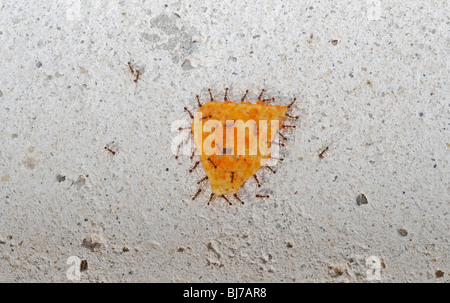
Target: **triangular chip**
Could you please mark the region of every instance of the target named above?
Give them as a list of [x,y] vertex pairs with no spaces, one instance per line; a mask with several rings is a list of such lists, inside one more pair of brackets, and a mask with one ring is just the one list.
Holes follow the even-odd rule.
[[278,129],[282,128],[288,106],[266,105],[259,101],[255,104],[246,102],[236,103],[230,101],[220,102],[212,101],[203,105],[193,119],[192,130],[194,141],[206,174],[210,182],[213,194],[218,196],[236,194],[240,188],[271,156],[271,145]]

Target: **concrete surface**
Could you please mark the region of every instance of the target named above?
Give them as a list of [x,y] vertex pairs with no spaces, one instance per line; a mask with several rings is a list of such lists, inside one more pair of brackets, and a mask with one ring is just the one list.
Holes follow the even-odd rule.
[[[449,154],[450,148],[448,82],[449,22],[448,1],[114,1],[3,1],[0,11],[0,282],[78,282],[144,281],[149,282],[260,282],[450,282],[449,229]],[[219,97],[228,86],[236,97],[248,88],[254,97],[263,87],[283,105],[293,96],[300,100],[295,110],[301,117],[295,130],[287,133],[289,139],[282,153],[285,160],[275,166],[277,173],[258,172],[264,186],[258,190],[251,181],[241,191],[245,205],[230,206],[218,198],[208,207],[208,192],[191,201],[197,189],[196,181],[203,177],[202,167],[191,174],[187,172],[193,164],[188,155],[176,159],[169,146],[177,134],[170,129],[175,120],[189,120],[183,106],[195,109],[195,95],[201,93],[204,101],[210,86]],[[127,64],[128,60],[141,72],[137,86]],[[259,191],[270,194],[268,200],[253,197]],[[322,160],[317,155],[326,145],[330,147]],[[82,259],[86,261],[80,276],[77,269]]]

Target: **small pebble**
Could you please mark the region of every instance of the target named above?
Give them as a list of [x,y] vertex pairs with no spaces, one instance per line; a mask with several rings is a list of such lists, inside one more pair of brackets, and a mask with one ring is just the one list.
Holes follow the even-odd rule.
[[399,230],[398,228],[398,233],[402,236],[404,237],[408,235],[408,231],[406,229],[402,228],[400,228]]
[[62,175],[58,174],[57,176],[57,180],[58,182],[62,182],[66,180],[66,177]]
[[443,277],[445,273],[441,270],[437,270],[436,273],[435,272],[437,278],[442,278]]

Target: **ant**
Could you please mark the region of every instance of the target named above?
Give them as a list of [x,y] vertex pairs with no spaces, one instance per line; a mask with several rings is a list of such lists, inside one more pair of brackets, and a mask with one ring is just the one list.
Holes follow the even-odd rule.
[[261,187],[261,185],[255,173],[253,176],[256,182],[258,187]]
[[133,66],[130,61],[128,62],[127,63],[129,68],[131,72],[135,77],[135,79],[133,80],[136,84],[139,80],[139,76],[140,78],[141,71],[134,67]]
[[202,190],[203,189],[199,188],[196,194],[193,196],[192,200],[195,200],[201,192]]
[[206,115],[200,118],[200,120],[203,120],[211,118],[213,116],[210,114],[208,115]]
[[225,92],[224,99],[225,103],[226,101],[230,101],[228,99],[228,90],[230,89],[226,88],[225,87]]
[[244,204],[244,202],[239,198],[237,194],[235,194],[233,195],[236,200],[237,200],[242,204]]
[[249,91],[250,90],[246,90],[245,93],[241,99],[241,102],[244,102],[246,99],[247,95]]
[[327,146],[319,153],[318,157],[321,159],[325,158],[324,157],[324,154],[329,150],[329,146]]
[[198,104],[198,107],[200,108],[204,105],[200,102],[200,98],[199,95],[196,95],[196,99]]
[[207,160],[213,165],[216,170],[217,168],[217,167],[215,163],[214,163],[210,157],[208,157]]
[[194,119],[194,116],[191,111],[188,111],[190,110],[186,107],[184,107],[184,111],[186,111],[189,115],[191,119]]
[[208,179],[208,176],[205,176],[205,177],[198,181],[197,184],[198,185],[202,183],[204,181]]
[[263,99],[263,96],[266,91],[265,89],[262,89],[260,94],[258,98],[258,101],[265,102],[270,101],[274,102],[272,101],[276,101],[275,100],[274,96],[273,98]]
[[109,147],[108,146],[107,144],[104,148],[106,150],[112,154],[113,155],[115,155],[117,153]]
[[198,165],[199,165],[200,161],[197,161],[191,169],[189,169],[189,173],[192,173]]

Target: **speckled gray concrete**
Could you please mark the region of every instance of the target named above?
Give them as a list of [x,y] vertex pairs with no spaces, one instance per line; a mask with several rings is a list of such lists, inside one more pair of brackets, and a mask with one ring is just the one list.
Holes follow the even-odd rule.
[[[0,282],[25,281],[69,281],[67,259],[73,255],[88,262],[88,270],[82,272],[80,282],[106,281],[193,282],[225,281],[318,282],[365,281],[398,282],[449,282],[449,154],[450,148],[448,84],[449,24],[445,1],[287,1],[78,1],[2,1],[0,9]],[[302,116],[283,152],[286,161],[276,166],[277,174],[259,173],[270,199],[254,199],[255,183],[249,182],[241,192],[246,204],[229,206],[219,199],[207,207],[208,193],[192,201],[202,169],[189,175],[190,157],[175,159],[169,148],[176,133],[170,132],[173,121],[189,118],[182,107],[194,108],[194,97],[210,86],[219,96],[228,86],[236,96],[249,88],[254,96],[263,87],[283,102],[294,96],[301,100],[295,110]],[[369,278],[367,261],[375,258],[381,265],[380,280]],[[143,72],[137,86],[125,62],[130,61]],[[319,160],[318,151],[327,144],[330,150]],[[356,204],[360,193],[366,195],[368,204]],[[108,144],[117,152],[114,156],[103,148]]]

